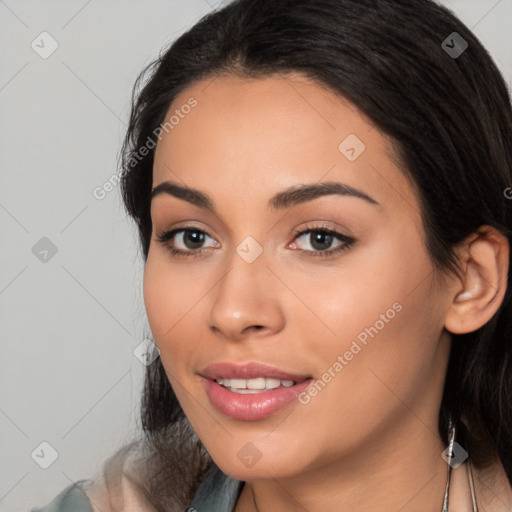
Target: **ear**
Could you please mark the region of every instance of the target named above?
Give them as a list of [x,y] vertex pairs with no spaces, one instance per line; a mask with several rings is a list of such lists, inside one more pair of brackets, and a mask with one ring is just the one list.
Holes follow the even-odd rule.
[[459,259],[462,272],[453,289],[445,319],[445,329],[454,334],[463,334],[475,331],[481,327],[491,319],[499,308],[504,298],[507,287],[509,259],[509,246],[508,239],[500,232],[491,226],[482,226],[458,247]]

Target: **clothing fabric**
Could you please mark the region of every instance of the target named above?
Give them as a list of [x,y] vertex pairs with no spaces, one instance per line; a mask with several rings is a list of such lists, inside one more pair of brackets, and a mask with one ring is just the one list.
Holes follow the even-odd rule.
[[47,505],[39,508],[33,508],[28,512],[94,512],[90,502],[90,501],[85,493],[85,489],[93,480],[80,480],[68,486]]
[[244,485],[243,481],[233,479],[224,474],[214,463],[209,469],[198,488],[189,506],[185,512],[234,512],[240,494]]
[[[233,479],[224,474],[214,463],[208,470],[189,505],[185,510],[189,512],[234,512],[239,497],[243,487],[244,482]],[[89,480],[82,480],[68,486],[49,504],[41,508],[33,508],[28,512],[93,512],[92,506],[84,490],[93,481]]]

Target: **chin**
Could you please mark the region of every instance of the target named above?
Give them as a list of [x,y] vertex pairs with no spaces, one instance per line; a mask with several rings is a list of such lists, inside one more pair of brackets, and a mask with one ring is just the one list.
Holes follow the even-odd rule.
[[297,460],[296,454],[285,454],[277,452],[267,454],[257,449],[252,443],[248,442],[242,446],[242,448],[229,455],[225,451],[218,456],[214,453],[212,457],[216,465],[227,475],[235,479],[245,481],[289,478],[294,476],[302,471],[302,467]]

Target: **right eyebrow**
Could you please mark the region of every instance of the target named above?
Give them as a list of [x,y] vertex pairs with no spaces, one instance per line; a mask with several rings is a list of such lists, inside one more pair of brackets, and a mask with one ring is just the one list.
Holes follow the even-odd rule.
[[182,186],[167,180],[166,182],[161,183],[151,191],[151,201],[155,198],[164,194],[166,194],[181,199],[201,208],[207,209],[214,212],[215,208],[213,202],[209,196],[195,189],[186,186]]

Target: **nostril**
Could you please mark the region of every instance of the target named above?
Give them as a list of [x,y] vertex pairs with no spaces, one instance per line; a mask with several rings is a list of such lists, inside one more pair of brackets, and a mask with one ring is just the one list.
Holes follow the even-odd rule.
[[265,328],[265,326],[261,325],[252,325],[243,330],[246,331],[257,330],[257,331],[261,330]]

